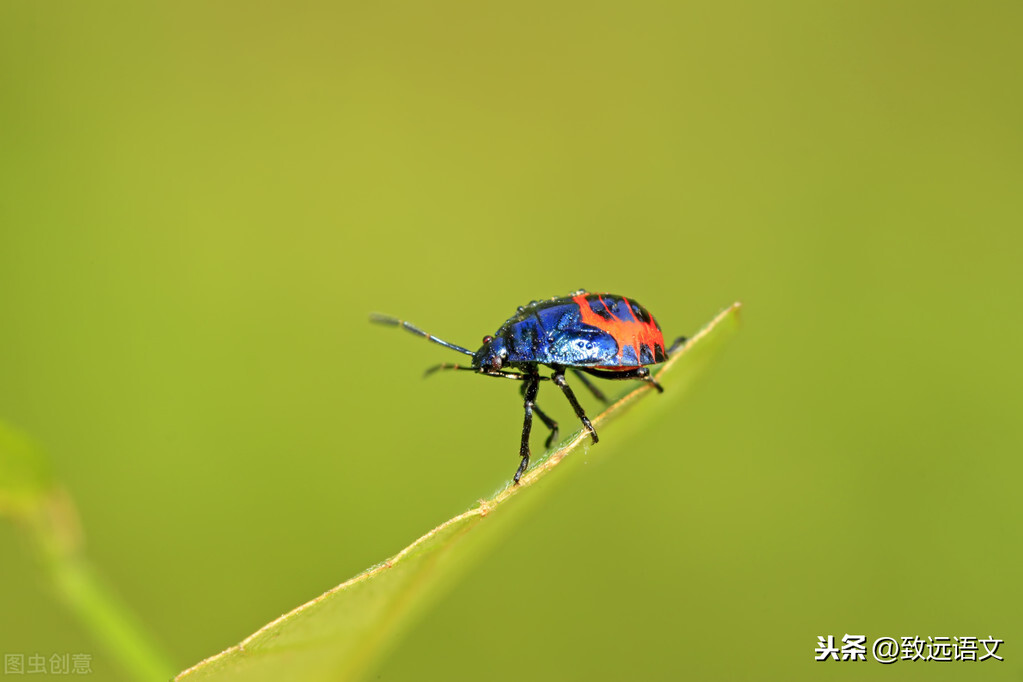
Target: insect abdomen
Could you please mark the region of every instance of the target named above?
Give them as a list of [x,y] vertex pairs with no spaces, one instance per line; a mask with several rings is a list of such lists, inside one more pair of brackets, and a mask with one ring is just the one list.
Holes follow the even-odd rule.
[[610,361],[595,368],[610,370],[624,370],[646,365],[654,364],[665,361],[665,349],[662,332],[652,315],[641,305],[624,297],[611,294],[580,293],[572,297],[580,312],[580,323],[604,331],[614,339],[617,345],[617,352]]

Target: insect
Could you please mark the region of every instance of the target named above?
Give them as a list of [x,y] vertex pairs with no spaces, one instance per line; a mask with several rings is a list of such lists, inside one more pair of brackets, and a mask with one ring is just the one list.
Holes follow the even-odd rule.
[[[482,345],[476,352],[440,339],[403,320],[379,314],[371,315],[372,322],[400,327],[427,340],[472,357],[471,365],[445,363],[428,368],[427,375],[439,370],[465,370],[488,376],[520,381],[525,411],[519,454],[521,460],[514,476],[516,485],[530,462],[529,440],[534,413],[551,431],[544,444],[548,449],[558,435],[558,424],[536,405],[540,382],[550,380],[560,388],[594,443],[598,442],[597,434],[565,378],[566,369],[572,369],[583,383],[600,401],[607,402],[604,395],[586,376],[615,380],[636,379],[650,384],[660,392],[664,390],[651,375],[648,366],[663,362],[685,344],[686,338],[681,336],[666,350],[660,326],[651,314],[637,302],[620,295],[590,293],[580,289],[567,297],[557,297],[524,305],[493,334],[483,337]],[[540,375],[541,364],[554,370],[550,377]]]

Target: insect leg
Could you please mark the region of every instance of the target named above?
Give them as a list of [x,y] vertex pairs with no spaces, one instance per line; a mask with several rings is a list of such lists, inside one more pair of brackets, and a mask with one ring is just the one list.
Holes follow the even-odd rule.
[[451,363],[444,363],[432,366],[425,370],[424,376],[428,376],[440,370],[452,370],[475,371],[475,368],[470,365],[462,365]]
[[[535,402],[534,399],[533,410],[536,416],[540,418],[550,431],[549,435],[545,442],[545,448],[549,449],[556,438],[558,434],[559,428],[558,423],[543,412]],[[525,399],[528,384],[521,385],[521,393]],[[543,378],[538,376],[538,380]]]
[[574,369],[573,371],[580,380],[597,399],[605,403],[609,402],[605,395],[594,383],[590,381],[583,372],[578,369]]
[[606,371],[587,368],[581,370],[587,373],[600,378],[612,380],[617,380],[638,379],[650,384],[659,392],[663,392],[663,388],[651,375],[648,367],[639,367],[634,369],[625,371]]
[[520,449],[521,462],[514,476],[514,484],[518,484],[521,476],[528,466],[530,457],[529,440],[536,397],[538,392],[539,384],[539,377],[535,375],[530,375],[526,378],[527,382],[523,393],[524,399],[524,419]]
[[509,372],[497,370],[490,370],[486,371],[482,370],[478,370],[479,373],[485,376],[497,377],[518,380],[528,380],[535,377],[537,381],[547,380],[547,378],[534,375],[524,374],[513,372]]
[[[515,380],[525,380],[531,377],[529,375],[515,372],[511,372],[496,370],[483,370],[475,368],[471,366],[448,363],[444,363],[430,367],[424,372],[424,376],[428,376],[438,371],[445,370],[451,370],[472,371],[487,376],[512,379]],[[548,380],[547,377],[538,377],[539,381]]]
[[592,425],[565,379],[564,372],[564,368],[557,367],[551,378],[562,390],[583,425],[589,432],[593,443],[598,443],[598,438],[596,432]]
[[669,358],[674,355],[676,351],[680,350],[685,344],[688,340],[687,337],[679,336],[673,343],[666,354]]

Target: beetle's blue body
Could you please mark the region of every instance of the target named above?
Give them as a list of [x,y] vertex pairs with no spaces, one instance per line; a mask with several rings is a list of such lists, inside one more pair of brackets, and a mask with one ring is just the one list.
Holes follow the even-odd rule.
[[652,315],[638,303],[613,294],[591,294],[579,291],[571,296],[532,303],[519,309],[516,315],[505,322],[492,337],[486,337],[483,346],[473,355],[473,366],[477,368],[507,365],[544,364],[553,366],[586,367],[612,371],[630,370],[639,367],[663,362],[666,358],[662,333]]
[[[489,376],[521,381],[525,413],[519,454],[522,459],[513,479],[516,485],[528,465],[530,456],[529,439],[534,413],[552,431],[545,444],[549,447],[558,434],[558,424],[543,412],[535,402],[540,382],[550,380],[561,389],[594,442],[598,441],[596,432],[565,380],[566,369],[571,368],[598,399],[605,400],[603,394],[586,378],[586,374],[606,379],[637,379],[647,382],[659,391],[663,391],[646,366],[663,362],[686,341],[684,337],[677,339],[671,349],[666,350],[661,330],[651,314],[637,302],[612,294],[593,294],[580,290],[567,297],[557,297],[523,306],[492,335],[484,337],[482,346],[476,352],[440,339],[403,320],[381,315],[372,316],[372,321],[401,327],[432,342],[472,357],[472,366],[445,364],[427,370],[446,369],[469,370]],[[547,365],[554,370],[550,378],[539,374],[540,365]]]

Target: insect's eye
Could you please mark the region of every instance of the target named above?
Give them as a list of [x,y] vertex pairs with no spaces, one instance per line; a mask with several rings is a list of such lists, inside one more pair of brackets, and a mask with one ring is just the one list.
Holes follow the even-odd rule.
[[486,344],[492,341],[493,337],[489,335],[483,337],[482,342],[482,343]]

